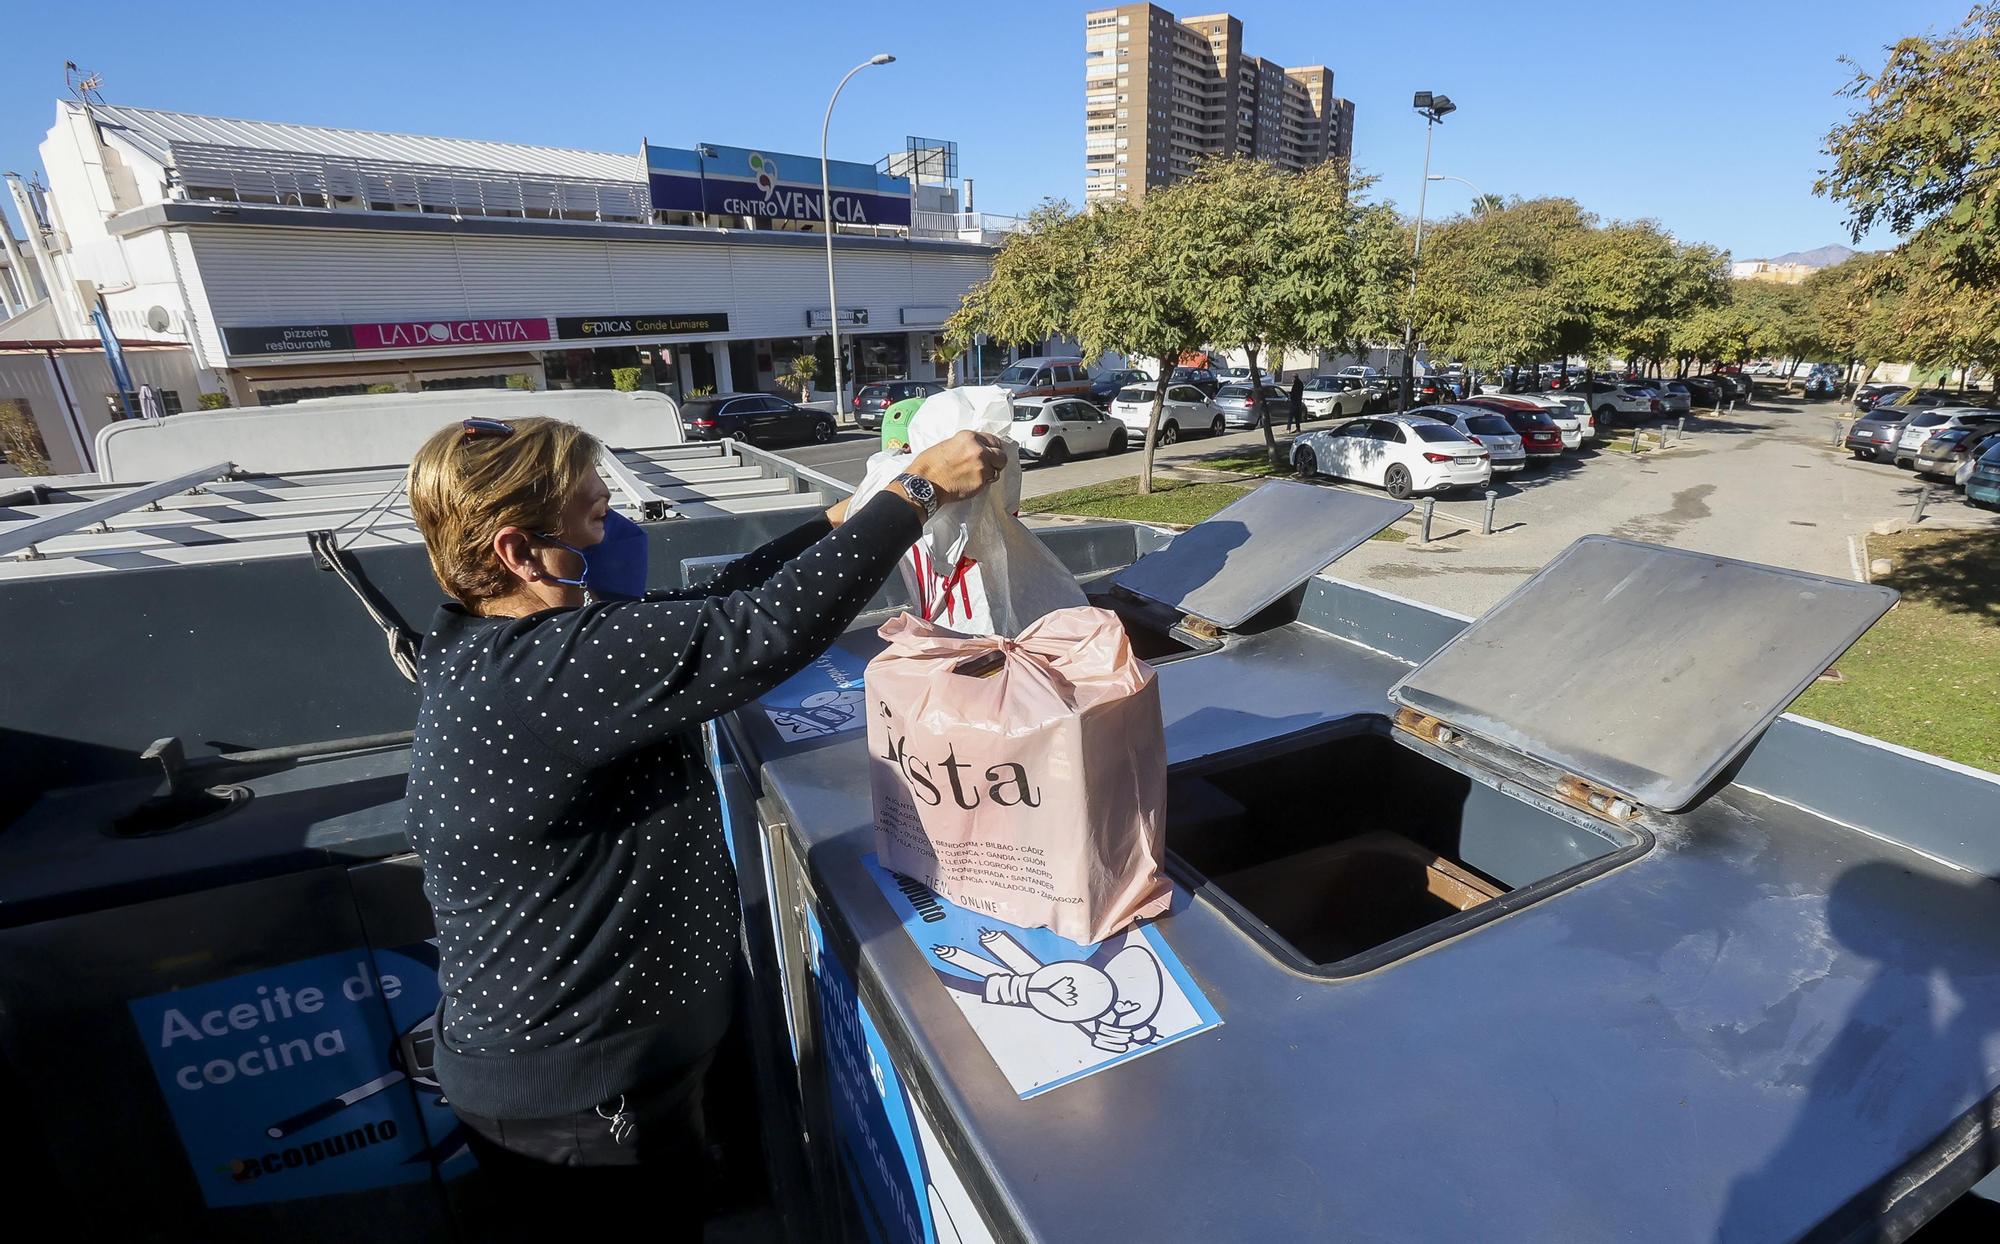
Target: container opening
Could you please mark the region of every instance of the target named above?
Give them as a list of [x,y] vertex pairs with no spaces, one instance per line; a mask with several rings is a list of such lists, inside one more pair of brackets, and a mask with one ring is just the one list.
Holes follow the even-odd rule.
[[1088,596],[1090,605],[1109,610],[1118,616],[1126,631],[1134,654],[1142,660],[1155,665],[1216,650],[1221,646],[1219,639],[1203,641],[1174,630],[1180,619],[1168,609],[1113,593]]
[[1385,719],[1375,718],[1232,762],[1227,758],[1170,776],[1166,842],[1179,867],[1244,926],[1298,966],[1336,976],[1366,971],[1533,901],[1644,851],[1645,835],[1614,826],[1588,827],[1499,792],[1390,740]]

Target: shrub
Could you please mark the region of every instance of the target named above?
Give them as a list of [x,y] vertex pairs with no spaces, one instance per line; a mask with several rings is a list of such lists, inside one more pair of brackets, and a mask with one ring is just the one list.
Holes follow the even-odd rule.
[[205,393],[200,394],[198,400],[200,409],[207,410],[224,409],[230,406],[229,396],[225,393]]
[[613,384],[615,389],[622,392],[636,391],[639,387],[641,369],[637,367],[622,367],[612,369]]

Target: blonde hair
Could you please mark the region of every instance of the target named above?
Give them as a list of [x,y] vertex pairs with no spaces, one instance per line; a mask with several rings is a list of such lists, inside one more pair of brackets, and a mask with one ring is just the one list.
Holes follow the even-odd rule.
[[513,591],[517,580],[499,561],[492,544],[500,531],[511,526],[539,534],[557,529],[565,506],[595,467],[600,448],[596,438],[572,424],[543,416],[511,420],[512,433],[468,432],[464,423],[452,422],[429,438],[412,459],[406,480],[412,513],[426,544],[433,572],[441,587],[469,609]]

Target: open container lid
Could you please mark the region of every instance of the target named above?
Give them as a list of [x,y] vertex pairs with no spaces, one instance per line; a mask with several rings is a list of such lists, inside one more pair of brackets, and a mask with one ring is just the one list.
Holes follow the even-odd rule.
[[1667,812],[1685,809],[1806,687],[1893,605],[1898,595],[1892,589],[1605,536],[1586,536],[1576,542],[1389,690],[1390,700],[1466,733]]
[[1235,629],[1306,580],[1412,510],[1411,504],[1334,488],[1289,481],[1267,482],[1205,521],[1176,536],[1168,546],[1142,557],[1111,579],[1114,587],[1227,630]]

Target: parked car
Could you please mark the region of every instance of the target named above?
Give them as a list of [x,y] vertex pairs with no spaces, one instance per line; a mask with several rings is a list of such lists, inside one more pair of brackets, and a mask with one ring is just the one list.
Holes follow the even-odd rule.
[[1911,391],[1896,395],[1877,404],[1899,407],[1906,410],[1948,407],[1967,409],[1987,409],[1972,399],[1979,397],[1976,393],[1970,398],[1965,394],[1949,389],[1927,389]]
[[1939,431],[1925,442],[1912,463],[1914,471],[1919,475],[1956,481],[1959,467],[1970,458],[1976,458],[2000,431],[2000,419],[1965,423]]
[[1489,451],[1493,473],[1498,474],[1521,470],[1526,466],[1526,453],[1521,436],[1499,412],[1474,406],[1451,404],[1421,408],[1409,413],[1427,417],[1452,426]]
[[[1217,377],[1223,384],[1238,383],[1247,383],[1251,377],[1250,369],[1246,366],[1224,366],[1213,369]],[[1264,374],[1269,379],[1269,374],[1267,370]]]
[[880,430],[885,410],[896,403],[913,398],[924,398],[942,391],[945,386],[935,381],[896,380],[884,382],[873,382],[859,387],[851,401],[851,407],[857,427],[864,430]]
[[716,440],[730,438],[756,445],[832,441],[839,429],[833,413],[801,406],[783,397],[759,393],[730,393],[692,399],[682,406],[682,417],[688,440]]
[[1562,433],[1553,420],[1545,411],[1527,409],[1513,409],[1500,412],[1521,438],[1528,465],[1535,466],[1544,465],[1560,457],[1564,449]]
[[1685,415],[1691,412],[1693,401],[1692,391],[1683,380],[1659,378],[1645,383],[1659,396],[1663,413],[1669,415]]
[[1936,407],[1908,412],[1892,456],[1897,467],[1911,467],[1927,441],[1940,432],[1993,418],[1995,412],[1978,408],[1954,407]]
[[1802,387],[1803,396],[1808,399],[1825,399],[1835,396],[1838,392],[1839,386],[1837,377],[1819,373],[1813,373],[1806,378]]
[[2000,436],[1990,440],[1978,458],[1974,460],[1964,485],[1968,501],[1987,507],[2000,507]]
[[1442,493],[1458,488],[1481,488],[1491,480],[1492,461],[1489,452],[1449,424],[1411,414],[1355,419],[1335,428],[1306,432],[1294,440],[1293,465],[1300,477],[1327,476],[1380,486],[1398,500],[1420,493]]
[[1091,399],[1102,408],[1106,408],[1119,391],[1130,385],[1151,384],[1154,378],[1146,373],[1133,369],[1119,369],[1102,372],[1091,379]]
[[[1459,404],[1491,410],[1505,418],[1520,436],[1530,464],[1544,463],[1560,456],[1566,446],[1566,436],[1549,412],[1533,401],[1521,396],[1471,398]],[[1578,422],[1572,415],[1569,421],[1574,428]]]
[[1360,378],[1343,375],[1316,375],[1304,381],[1303,398],[1308,418],[1358,416],[1368,413],[1372,395],[1368,387]]
[[1743,404],[1751,402],[1754,397],[1754,382],[1752,378],[1739,372],[1714,372],[1714,380],[1729,387],[1728,399]]
[[1411,403],[1413,407],[1428,405],[1448,404],[1457,401],[1461,395],[1448,378],[1440,375],[1416,376],[1411,383]]
[[1850,424],[1843,444],[1857,459],[1880,462],[1892,460],[1899,440],[1904,413],[1888,407],[1882,407],[1868,412]]
[[1124,452],[1129,442],[1129,432],[1122,420],[1114,419],[1085,398],[1024,397],[1015,399],[1009,433],[1026,460],[1059,465],[1076,455]]
[[1287,422],[1291,406],[1288,388],[1275,384],[1267,384],[1254,392],[1249,384],[1227,384],[1218,390],[1214,398],[1214,406],[1228,426],[1238,428],[1256,428],[1263,419],[1269,419],[1276,426]]
[[1728,398],[1726,386],[1721,385],[1711,376],[1696,375],[1679,378],[1677,382],[1686,390],[1689,401],[1690,412],[1694,409],[1719,409]]
[[[1156,444],[1170,445],[1189,434],[1221,435],[1225,425],[1211,398],[1194,385],[1170,383],[1162,403],[1161,422],[1156,437]],[[1113,400],[1108,413],[1126,428],[1134,443],[1142,443],[1151,417],[1156,390],[1153,384],[1125,388]]]
[[1082,359],[1075,357],[1048,356],[1022,359],[1003,370],[995,380],[997,386],[1007,390],[1015,397],[1090,397],[1091,383]]
[[1880,402],[1894,397],[1910,390],[1912,386],[1877,383],[1869,383],[1859,387],[1854,396],[1854,406],[1857,411],[1865,413],[1870,411]]
[[1574,450],[1595,437],[1595,428],[1588,406],[1580,396],[1563,393],[1518,395],[1514,400],[1529,403],[1545,411],[1561,431],[1565,450]]
[[1568,391],[1584,399],[1591,410],[1596,429],[1601,433],[1622,416],[1640,417],[1662,413],[1660,399],[1647,390],[1629,382],[1593,380],[1575,382]]
[[1382,373],[1374,367],[1363,365],[1350,365],[1342,368],[1338,375],[1344,377],[1351,377],[1367,383],[1373,383],[1385,379]]
[[1211,368],[1180,366],[1174,369],[1169,378],[1170,384],[1190,384],[1202,390],[1206,397],[1212,398],[1221,386],[1221,380]]

